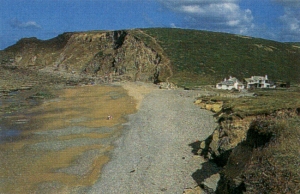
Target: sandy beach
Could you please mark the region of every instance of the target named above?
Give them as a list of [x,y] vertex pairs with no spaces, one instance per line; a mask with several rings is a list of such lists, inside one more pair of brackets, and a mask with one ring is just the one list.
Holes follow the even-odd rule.
[[[164,90],[153,84],[140,82],[124,82],[106,86],[92,86],[68,88],[60,91],[59,98],[45,101],[41,104],[21,114],[8,117],[12,123],[22,120],[27,121],[21,125],[17,124],[11,126],[19,126],[22,130],[22,136],[15,140],[0,145],[1,150],[0,155],[7,158],[0,162],[0,193],[60,193],[64,194],[75,193],[106,193],[111,194],[118,193],[181,193],[187,188],[193,188],[198,185],[191,175],[196,171],[201,168],[201,164],[205,162],[203,158],[194,155],[189,144],[206,139],[213,131],[216,125],[213,120],[212,113],[194,105],[195,98],[202,91],[187,91],[182,89],[170,90]],[[113,119],[107,121],[107,115],[112,115]]]
[[193,104],[195,97],[199,91],[186,91],[181,89],[173,90],[160,90],[152,85],[147,86],[143,83],[135,84],[130,83],[122,86],[127,90],[129,95],[133,96],[137,101],[138,112],[128,117],[128,123],[124,124],[125,128],[122,135],[115,143],[115,148],[112,152],[111,161],[106,164],[102,170],[99,180],[90,188],[88,193],[173,193],[182,193],[185,188],[193,188],[197,185],[191,174],[201,167],[201,163],[205,162],[201,157],[193,155],[192,150],[189,144],[199,140],[203,140],[211,134],[216,126],[212,117],[212,113],[201,109]]

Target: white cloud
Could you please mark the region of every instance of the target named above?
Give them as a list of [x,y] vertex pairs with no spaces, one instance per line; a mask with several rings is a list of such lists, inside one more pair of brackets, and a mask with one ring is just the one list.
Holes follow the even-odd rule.
[[34,21],[22,22],[16,19],[12,19],[10,22],[10,26],[14,28],[25,29],[41,29],[41,26],[39,25]]
[[282,30],[280,34],[280,39],[284,41],[300,41],[300,1],[298,0],[273,0],[276,2],[284,6],[284,15],[280,16],[279,20],[281,21],[282,25]]
[[300,9],[298,8],[285,7],[285,14],[279,18],[283,25],[282,35],[281,35],[283,40],[287,40],[300,41]]
[[177,26],[173,23],[171,23],[170,26],[172,28],[177,28]]
[[204,29],[209,30],[224,31],[234,33],[247,33],[249,29],[253,28],[253,24],[252,22],[253,18],[251,10],[248,9],[244,10],[241,9],[238,4],[239,0],[157,0],[167,8],[182,14],[186,16],[187,23],[182,27]]

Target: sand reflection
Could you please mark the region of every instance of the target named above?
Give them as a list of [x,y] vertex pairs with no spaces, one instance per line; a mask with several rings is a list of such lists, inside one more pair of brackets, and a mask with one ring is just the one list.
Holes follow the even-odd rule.
[[[23,125],[22,137],[20,139],[0,145],[0,193],[65,193],[81,191],[86,187],[94,183],[99,176],[101,167],[109,160],[108,151],[112,149],[112,143],[119,134],[122,127],[120,124],[126,121],[124,116],[136,112],[136,103],[132,97],[128,96],[125,90],[121,87],[97,86],[86,86],[66,89],[58,92],[59,98],[46,102],[41,105],[30,110],[26,113],[19,116],[29,121]],[[107,121],[107,115],[111,115],[113,119]]]

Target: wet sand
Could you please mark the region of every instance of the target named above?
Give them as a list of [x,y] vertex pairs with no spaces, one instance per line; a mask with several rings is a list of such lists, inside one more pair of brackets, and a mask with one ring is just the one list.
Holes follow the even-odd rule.
[[137,93],[136,98],[141,100],[138,112],[129,116],[129,122],[127,123],[122,135],[115,143],[115,148],[112,152],[112,160],[105,165],[102,171],[100,179],[90,188],[88,193],[108,193],[112,194],[116,193],[168,193],[172,194],[177,193],[182,193],[185,188],[193,188],[198,185],[192,177],[192,173],[201,168],[201,164],[205,161],[200,157],[194,156],[190,144],[197,141],[206,139],[211,134],[217,125],[213,120],[212,113],[201,109],[193,104],[194,98],[197,92],[193,91],[175,90],[163,90],[153,89],[150,93],[144,92],[139,93],[138,87],[132,87],[124,86],[129,90],[129,94],[133,95]]
[[[196,184],[191,175],[198,169],[204,161],[201,157],[197,157],[192,154],[189,144],[199,140],[204,140],[213,130],[215,126],[210,112],[201,109],[193,104],[197,92],[180,90],[160,90],[156,85],[138,82],[134,83],[127,82],[115,84],[111,86],[94,86],[78,87],[62,90],[57,94],[61,97],[47,101],[25,113],[12,115],[8,119],[16,126],[17,121],[21,121],[22,135],[17,139],[0,145],[0,157],[6,159],[0,161],[0,193],[182,193],[185,188],[193,188]],[[107,120],[108,115],[114,116],[112,120]]]
[[[5,142],[0,145],[0,193],[81,193],[89,186],[95,183],[99,176],[102,166],[109,161],[109,151],[113,149],[113,142],[120,136],[122,128],[121,123],[126,122],[126,115],[136,112],[136,99],[127,95],[127,91],[118,86],[84,86],[65,89],[58,92],[58,98],[47,101],[36,107],[25,112],[6,116],[7,123],[12,123],[7,127],[16,128],[20,130],[21,135]],[[107,120],[108,115],[114,116],[112,120]]]

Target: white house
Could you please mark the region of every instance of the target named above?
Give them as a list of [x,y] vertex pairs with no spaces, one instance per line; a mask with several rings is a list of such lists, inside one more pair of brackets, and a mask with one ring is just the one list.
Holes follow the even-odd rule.
[[227,80],[225,77],[224,81],[221,82],[216,84],[216,88],[218,89],[229,90],[233,89],[237,89],[239,90],[244,89],[244,86],[237,78],[229,76],[231,77]]
[[263,76],[251,76],[251,78],[246,78],[244,79],[246,86],[247,89],[252,88],[275,88],[275,85],[271,83],[270,82],[267,75]]

